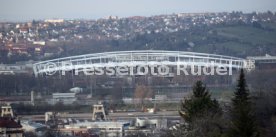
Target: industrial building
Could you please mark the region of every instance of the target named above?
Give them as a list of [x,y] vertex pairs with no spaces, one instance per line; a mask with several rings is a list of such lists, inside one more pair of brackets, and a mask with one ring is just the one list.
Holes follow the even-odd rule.
[[52,96],[52,98],[48,100],[48,104],[52,104],[53,105],[57,103],[61,103],[66,105],[71,104],[72,104],[77,100],[76,95],[76,93],[53,93]]

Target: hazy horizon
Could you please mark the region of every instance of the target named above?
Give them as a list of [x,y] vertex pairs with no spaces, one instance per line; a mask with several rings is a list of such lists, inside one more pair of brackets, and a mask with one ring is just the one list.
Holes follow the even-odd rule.
[[160,0],[153,0],[149,1],[145,0],[134,1],[130,2],[126,0],[118,0],[114,1],[108,0],[59,0],[60,1],[50,0],[47,1],[43,0],[1,0],[0,11],[0,21],[20,21],[39,20],[56,18],[69,19],[96,19],[106,17],[111,15],[120,17],[139,16],[149,16],[165,14],[180,13],[190,13],[213,12],[230,12],[234,11],[251,12],[264,12],[269,10],[275,13],[276,9],[276,2],[273,0],[242,0],[244,1],[236,0],[229,1],[227,0],[197,0],[193,1],[183,0],[174,0],[170,1]]

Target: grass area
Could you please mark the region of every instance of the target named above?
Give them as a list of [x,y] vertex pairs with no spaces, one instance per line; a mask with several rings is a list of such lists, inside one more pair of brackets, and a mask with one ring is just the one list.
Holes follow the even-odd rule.
[[[271,43],[276,44],[276,32],[274,31],[269,31],[264,29],[256,28],[248,26],[233,26],[229,27],[225,27],[217,28],[218,35],[221,36],[231,38],[235,38],[239,40],[241,42],[246,42],[254,44],[252,45],[261,44],[269,44]],[[275,23],[274,25],[271,24],[270,26],[276,27]]]
[[210,53],[226,55],[241,57],[252,56],[258,56],[267,54],[276,55],[275,45],[276,47],[276,23],[265,23],[260,25],[263,27],[257,28],[250,25],[246,25],[224,26],[219,26],[215,27],[208,31],[204,30],[198,34],[189,34],[184,38],[188,38],[186,42],[190,42],[190,41],[195,43],[195,46],[191,49],[196,52]]
[[261,24],[264,28],[271,29],[275,31],[276,29],[276,23],[261,23]]
[[215,44],[219,47],[224,47],[227,49],[225,50],[230,50],[234,52],[246,51],[249,47],[250,49],[250,45],[246,44],[244,44],[236,42],[224,42],[226,43],[221,43]]
[[276,37],[276,23],[268,23],[266,24],[262,24],[262,28],[258,28],[251,26],[247,25],[247,26],[242,25],[232,26],[223,26],[217,27],[212,30],[212,34],[208,33],[205,34],[207,39],[202,39],[203,36],[192,35],[195,37],[191,40],[195,43],[197,43],[193,50],[197,52],[210,53],[220,54],[227,55],[242,57],[249,56],[247,55],[253,56],[257,56],[267,54],[275,55]]

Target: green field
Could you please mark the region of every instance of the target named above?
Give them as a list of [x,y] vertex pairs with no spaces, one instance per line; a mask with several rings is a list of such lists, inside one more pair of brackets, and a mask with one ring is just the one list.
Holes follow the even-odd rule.
[[270,43],[276,44],[276,31],[270,31],[263,29],[256,28],[247,26],[234,26],[236,27],[231,27],[217,28],[218,34],[220,36],[225,37],[238,39],[241,43],[242,42],[250,43],[254,45],[261,44],[272,44]]

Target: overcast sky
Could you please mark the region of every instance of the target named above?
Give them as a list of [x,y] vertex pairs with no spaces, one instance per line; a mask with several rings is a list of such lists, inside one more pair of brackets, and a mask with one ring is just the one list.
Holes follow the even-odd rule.
[[132,16],[147,16],[163,14],[180,13],[203,12],[220,12],[225,11],[230,12],[234,10],[237,11],[249,12],[256,11],[267,11],[269,10],[275,12],[276,10],[276,0],[0,0],[0,21],[23,21],[35,19],[60,18],[71,19],[78,19],[82,18],[87,19],[95,19],[108,16],[113,15],[121,17]]

